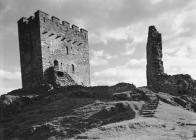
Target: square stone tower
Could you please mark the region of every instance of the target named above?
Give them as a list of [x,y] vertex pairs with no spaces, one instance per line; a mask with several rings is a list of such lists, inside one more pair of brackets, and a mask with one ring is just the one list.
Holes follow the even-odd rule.
[[22,85],[24,89],[35,87],[40,85],[49,83],[55,86],[79,85],[90,86],[90,74],[89,55],[88,36],[88,32],[84,29],[80,29],[74,25],[70,26],[69,22],[63,21],[61,23],[59,18],[53,16],[50,18],[48,14],[39,10],[33,14],[35,15],[28,18],[22,17],[18,22],[19,45],[20,51],[20,56],[22,79]]

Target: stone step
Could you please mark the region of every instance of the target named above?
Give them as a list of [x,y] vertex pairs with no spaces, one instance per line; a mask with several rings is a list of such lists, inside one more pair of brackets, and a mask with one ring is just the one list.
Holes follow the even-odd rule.
[[142,112],[139,114],[144,115],[155,114],[155,112]]
[[143,106],[159,106],[156,104],[146,104]]
[[157,111],[153,110],[143,110],[140,112],[144,113],[143,112],[155,113]]
[[144,117],[147,116],[153,116],[155,114],[141,114],[139,115]]
[[141,116],[146,117],[154,117],[154,115],[156,112],[156,108],[158,107],[159,101],[156,96],[155,98],[154,96],[154,99],[151,98],[151,101],[146,102],[146,103],[143,107],[140,113]]
[[142,110],[154,110],[158,107],[143,107]]
[[156,108],[144,108],[141,110],[156,110]]
[[149,97],[148,95],[149,100],[152,101],[156,101],[159,100],[155,97]]
[[153,114],[141,114],[141,116],[145,117],[148,116],[146,117],[150,116],[148,117],[152,116],[151,117],[155,115]]
[[146,103],[158,103],[160,101],[149,101]]
[[147,104],[144,105],[157,105],[159,104],[151,103],[147,103]]
[[147,96],[152,99],[149,101],[158,101],[157,97],[151,97]]
[[147,112],[145,113],[141,113],[141,115],[153,115],[155,113],[151,113]]
[[151,109],[145,108],[147,109],[142,109],[142,111],[156,111],[156,109]]
[[148,96],[147,95],[148,99],[153,100],[157,100],[157,97],[152,96]]
[[149,104],[147,105],[143,105],[146,106],[158,106],[155,104]]
[[143,115],[143,117],[154,117],[154,115]]
[[157,96],[152,94],[147,93],[144,95],[151,97],[156,97],[157,99]]
[[149,103],[148,101],[146,104],[159,104],[155,102],[153,102]]
[[158,104],[160,102],[148,102],[145,104]]
[[145,106],[142,108],[157,108],[157,106]]
[[146,107],[141,108],[143,109],[156,109],[158,107],[156,106],[150,106]]
[[155,109],[142,109],[142,111],[155,111]]

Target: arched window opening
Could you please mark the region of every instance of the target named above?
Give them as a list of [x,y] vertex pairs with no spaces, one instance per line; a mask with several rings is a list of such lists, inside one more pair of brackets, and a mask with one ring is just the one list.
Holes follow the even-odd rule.
[[66,47],[66,53],[68,56],[69,52],[68,47]]
[[74,64],[72,64],[72,72],[76,71],[75,70]]
[[60,71],[58,71],[57,74],[58,77],[63,77],[64,75],[64,73]]
[[54,68],[57,69],[58,69],[59,65],[57,60],[54,60]]
[[63,69],[63,63],[61,62],[60,68]]

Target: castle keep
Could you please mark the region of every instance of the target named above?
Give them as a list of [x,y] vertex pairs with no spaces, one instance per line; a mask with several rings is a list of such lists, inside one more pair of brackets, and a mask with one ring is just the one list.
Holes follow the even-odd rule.
[[34,15],[28,18],[22,17],[18,22],[19,43],[20,53],[21,68],[22,78],[22,84],[23,88],[29,88],[38,86],[45,83],[54,85],[55,86],[79,85],[90,86],[90,74],[89,55],[88,36],[88,32],[84,29],[80,29],[74,25],[70,26],[68,22],[64,21],[60,22],[58,18],[54,16],[50,18],[48,14],[41,11],[37,11]]

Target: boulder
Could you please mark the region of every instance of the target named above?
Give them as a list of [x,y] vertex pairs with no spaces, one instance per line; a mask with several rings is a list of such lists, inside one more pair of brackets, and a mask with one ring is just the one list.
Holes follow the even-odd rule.
[[115,93],[113,94],[112,97],[113,100],[131,100],[131,96],[130,95],[131,91],[125,91],[127,92]]

